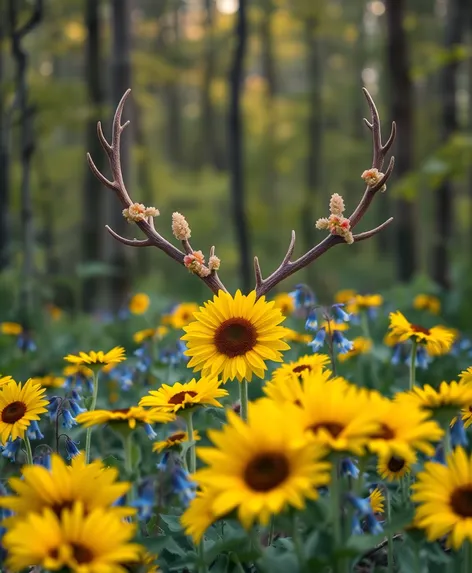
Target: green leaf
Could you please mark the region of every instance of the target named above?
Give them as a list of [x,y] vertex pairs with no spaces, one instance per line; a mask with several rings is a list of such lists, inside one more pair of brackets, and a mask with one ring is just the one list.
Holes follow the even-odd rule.
[[180,522],[180,516],[174,515],[161,515],[161,520],[165,522],[168,527],[169,531],[174,532],[181,532],[182,534],[182,526]]

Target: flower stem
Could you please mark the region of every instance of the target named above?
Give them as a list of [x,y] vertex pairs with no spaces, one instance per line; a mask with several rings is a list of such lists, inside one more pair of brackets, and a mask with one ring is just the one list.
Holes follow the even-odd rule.
[[450,427],[448,423],[445,427],[445,431],[443,439],[444,456],[446,457],[447,455],[451,453],[452,449],[451,440],[451,436]]
[[410,362],[409,390],[410,389],[411,391],[414,387],[416,382],[416,376],[415,378],[416,370],[416,361],[417,341],[413,339],[412,344]]
[[[91,412],[95,411],[97,401],[98,391],[98,372],[94,371],[93,378],[93,392],[92,403],[89,410]],[[90,461],[91,438],[92,432],[92,426],[87,429],[86,437],[85,458],[85,462],[87,465]]]
[[244,379],[239,383],[240,399],[240,412],[241,418],[246,422],[248,418],[248,383],[246,379]]
[[297,557],[300,571],[302,571],[304,566],[304,552],[303,545],[300,533],[299,523],[298,516],[294,513],[293,522],[292,539],[294,546],[295,553]]
[[[334,543],[335,551],[340,550],[342,545],[342,526],[341,503],[341,484],[338,473],[338,463],[333,462],[332,467],[330,488],[332,520],[333,525]],[[336,558],[334,573],[342,573],[344,566],[344,560]]]
[[[193,427],[193,412],[189,411],[186,415],[187,431],[189,443],[193,441],[193,436],[194,432]],[[189,469],[191,474],[195,473],[196,469],[196,451],[195,444],[192,444],[189,449],[189,454],[190,458]]]
[[124,457],[125,465],[126,479],[130,480],[132,484],[128,492],[127,497],[127,502],[130,506],[134,498],[134,485],[131,477],[133,470],[132,462],[133,440],[133,434],[131,431],[123,438],[124,446]]
[[24,437],[23,439],[25,444],[26,450],[27,463],[30,465],[33,465],[33,457],[31,445],[30,441],[25,431]]
[[471,568],[472,564],[470,563],[471,551],[471,545],[470,541],[466,540],[465,539],[463,546],[462,573],[470,573]]
[[269,532],[268,537],[267,545],[270,547],[272,544],[274,536],[274,532],[275,522],[274,516],[272,516],[270,520]]
[[[391,532],[387,536],[388,547],[387,558],[387,569],[388,573],[393,573],[394,569],[394,553],[393,536]],[[386,512],[387,522],[389,526],[391,523],[391,495],[387,487],[385,487],[384,492],[385,490]]]
[[207,573],[207,568],[205,563],[204,554],[204,545],[203,538],[198,545],[197,547],[199,560],[198,571],[198,573]]

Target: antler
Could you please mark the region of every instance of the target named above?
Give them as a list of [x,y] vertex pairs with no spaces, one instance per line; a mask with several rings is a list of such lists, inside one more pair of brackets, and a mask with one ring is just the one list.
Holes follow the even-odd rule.
[[[265,279],[263,280],[258,257],[254,257],[254,264],[257,298],[269,292],[272,288],[285,279],[311,263],[332,247],[346,241],[342,236],[331,234],[303,255],[294,261],[290,260],[294,251],[296,236],[293,230],[288,250],[279,267]],[[380,120],[378,111],[372,98],[367,90],[363,87],[363,92],[367,100],[371,114],[371,122],[364,118],[365,123],[372,133],[373,145],[373,151],[372,168],[380,172],[387,154],[394,141],[396,133],[396,123],[392,122],[390,136],[384,145],[382,142]],[[378,178],[373,185],[368,185],[357,207],[349,218],[350,229],[354,228],[363,217],[376,193],[383,188],[392,173],[394,165],[394,157],[391,157],[389,164],[385,173]],[[381,231],[394,219],[391,217],[379,226],[369,231],[353,235],[354,242],[358,242],[369,238]]]
[[[124,94],[118,105],[113,119],[111,144],[108,142],[103,133],[101,122],[97,123],[97,133],[101,144],[108,158],[113,178],[111,181],[100,172],[89,153],[87,153],[87,161],[94,175],[101,181],[103,185],[115,192],[124,209],[128,209],[134,204],[127,191],[122,174],[120,145],[121,135],[130,122],[121,123],[122,116],[125,103],[131,91],[129,88]],[[185,253],[176,247],[156,231],[152,217],[146,217],[141,220],[133,219],[147,237],[145,240],[129,239],[121,236],[107,225],[106,229],[115,239],[129,246],[140,247],[155,246],[185,267],[184,257],[194,252],[187,238],[181,241]],[[226,289],[214,269],[206,276],[198,275],[214,293]],[[214,246],[209,254],[214,253]]]

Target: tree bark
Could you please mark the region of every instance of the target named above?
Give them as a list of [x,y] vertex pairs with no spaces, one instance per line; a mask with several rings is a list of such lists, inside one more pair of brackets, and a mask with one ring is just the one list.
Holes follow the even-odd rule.
[[[319,20],[314,16],[307,18],[305,31],[307,52],[307,76],[309,84],[309,114],[307,126],[308,148],[307,153],[306,176],[305,196],[301,214],[304,244],[304,251],[311,249],[315,243],[315,224],[316,218],[315,213],[317,196],[322,183],[322,176],[323,108],[322,94],[323,74],[321,40],[319,36]],[[315,279],[314,265],[309,265],[306,269],[307,281],[312,286]]]
[[[409,72],[408,42],[403,23],[405,16],[406,0],[386,0],[386,10],[388,34],[387,45],[387,57],[390,73],[390,114],[397,124],[396,157],[395,176],[399,178],[406,175],[413,168],[414,138],[413,111],[414,100],[413,93],[413,87]],[[417,268],[417,251],[415,225],[415,203],[403,199],[396,199],[396,230],[395,242],[396,250],[397,276],[400,281],[407,282],[411,280]]]
[[233,219],[239,253],[239,277],[243,290],[247,293],[253,288],[250,258],[250,243],[246,207],[246,203],[244,179],[243,132],[241,105],[240,99],[244,73],[243,68],[247,43],[247,0],[240,0],[236,19],[235,34],[236,44],[229,79],[229,98],[230,96],[228,119],[228,146]]
[[[433,252],[433,278],[443,289],[451,289],[451,249],[453,236],[454,216],[454,189],[451,179],[446,177],[437,191],[435,209],[435,242]],[[457,77],[458,61],[451,61],[442,68],[440,78],[440,96],[442,105],[441,140],[444,145],[458,129],[456,94],[457,88]],[[447,12],[444,46],[449,53],[462,39],[466,29],[467,20],[464,16],[468,13],[469,0],[449,0]]]
[[[111,66],[112,99],[113,107],[117,106],[124,92],[131,87],[131,0],[111,0],[112,16],[112,43]],[[118,311],[125,302],[130,286],[130,274],[128,270],[129,255],[125,246],[111,237],[107,236],[104,243],[105,259],[113,269],[113,275],[107,280],[106,299],[112,311]],[[122,208],[113,193],[106,191],[106,206],[105,210],[108,224],[120,235],[127,235],[127,224],[125,219],[122,215]],[[121,140],[121,167],[125,180],[131,180],[131,165],[132,129],[128,128]],[[123,123],[130,119],[132,112],[132,96],[128,101],[123,116]]]
[[[88,33],[86,45],[85,64],[85,76],[89,102],[91,111],[86,126],[86,148],[93,158],[99,170],[103,172],[106,167],[106,158],[97,136],[97,118],[101,117],[101,113],[104,107],[105,97],[103,82],[103,64],[100,31],[101,25],[100,16],[101,0],[86,0],[85,9],[85,25]],[[103,250],[104,237],[103,218],[103,212],[105,204],[105,194],[112,195],[111,191],[105,189],[87,165],[85,168],[82,201],[82,263],[87,263],[100,260]],[[84,279],[82,290],[82,308],[86,311],[93,311],[98,307],[99,281],[98,277],[91,276]]]
[[19,115],[19,131],[21,171],[20,192],[21,207],[20,211],[23,255],[21,274],[22,278],[20,287],[19,300],[23,323],[26,327],[29,321],[33,303],[34,257],[35,237],[34,233],[33,206],[31,188],[31,162],[35,147],[35,143],[33,130],[34,108],[29,102],[27,75],[29,57],[22,44],[23,40],[41,21],[43,14],[43,0],[36,0],[29,18],[22,26],[18,28],[18,0],[9,0],[9,20],[11,39],[11,51],[16,67],[16,89],[15,100]]
[[[0,94],[0,272],[8,267],[10,258],[10,235],[11,231],[9,214],[10,206],[9,179],[9,128],[7,114],[5,95],[1,89]],[[0,0],[0,45],[3,45],[7,32],[6,21],[6,0]],[[3,50],[0,48],[0,86],[3,83],[5,70],[3,58]]]

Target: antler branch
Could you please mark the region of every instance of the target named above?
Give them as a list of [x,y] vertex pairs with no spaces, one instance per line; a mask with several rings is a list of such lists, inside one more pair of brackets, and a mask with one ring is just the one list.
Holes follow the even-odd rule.
[[[291,275],[310,264],[335,245],[345,242],[343,237],[331,234],[303,255],[294,261],[290,261],[295,246],[295,232],[292,230],[292,236],[287,253],[278,268],[264,280],[263,278],[257,256],[254,261],[256,288],[257,297],[263,296],[279,283]],[[368,104],[371,114],[371,121],[363,120],[372,133],[373,147],[372,169],[381,171],[385,158],[395,139],[396,131],[396,123],[392,123],[390,135],[384,145],[382,139],[379,114],[374,102],[368,91],[363,87],[363,92]],[[384,187],[394,168],[394,160],[392,156],[386,171],[374,185],[368,185],[358,205],[349,218],[350,229],[354,229],[366,212],[376,193]],[[354,242],[365,240],[382,231],[394,218],[390,218],[379,226],[371,230],[353,236]]]
[[[100,172],[89,153],[87,153],[87,159],[90,169],[103,185],[115,192],[124,209],[128,209],[133,203],[129,195],[124,182],[121,164],[121,135],[129,124],[129,120],[122,125],[122,117],[124,106],[131,91],[129,88],[124,94],[117,106],[113,121],[111,143],[107,140],[103,132],[101,121],[97,125],[97,136],[108,158],[113,179],[110,180]],[[107,225],[107,230],[115,239],[128,246],[139,247],[155,246],[164,252],[170,257],[185,267],[184,259],[185,255],[194,252],[187,240],[184,245],[185,253],[176,247],[157,232],[152,217],[143,217],[142,220],[133,220],[146,236],[145,240],[128,239],[118,234]],[[214,293],[226,289],[214,270],[206,276],[199,276]]]

